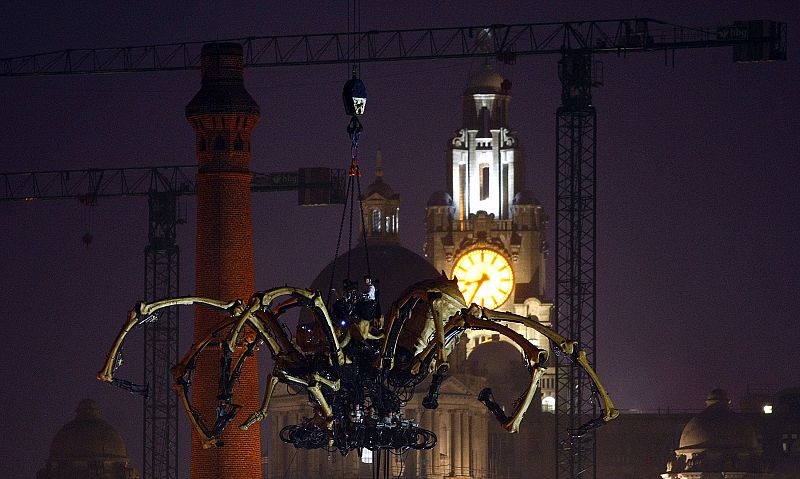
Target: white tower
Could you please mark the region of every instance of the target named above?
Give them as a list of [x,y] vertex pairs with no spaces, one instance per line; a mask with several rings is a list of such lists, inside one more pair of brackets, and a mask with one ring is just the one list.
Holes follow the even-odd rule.
[[[545,260],[548,252],[545,237],[546,216],[532,193],[524,189],[524,156],[514,131],[509,128],[510,82],[504,79],[487,64],[469,83],[462,97],[463,124],[451,140],[446,157],[448,190],[434,193],[427,204],[425,256],[436,269],[458,278],[466,300],[488,308],[510,311],[549,324],[552,302],[545,296]],[[542,349],[547,348],[547,340],[531,329],[516,325],[508,325]],[[481,342],[500,339],[479,331],[468,331],[467,355]],[[554,404],[554,381],[551,373],[543,379],[542,388],[546,408]]]

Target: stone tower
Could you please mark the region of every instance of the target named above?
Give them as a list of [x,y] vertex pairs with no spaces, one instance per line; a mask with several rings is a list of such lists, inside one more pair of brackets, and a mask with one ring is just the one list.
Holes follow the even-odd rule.
[[[436,269],[458,279],[466,300],[491,309],[501,309],[549,323],[552,304],[545,296],[545,261],[547,254],[545,231],[547,217],[533,194],[524,189],[524,156],[515,132],[509,128],[510,84],[487,64],[469,83],[462,96],[463,123],[450,141],[446,156],[447,190],[435,192],[427,203],[425,256]],[[541,383],[546,407],[554,405],[554,383],[552,374],[547,374]],[[541,348],[547,348],[546,340],[534,331],[521,326],[510,326]],[[467,355],[481,342],[491,338],[483,331],[467,331]]]
[[[246,90],[243,81],[243,54],[241,45],[234,43],[205,44],[202,50],[202,82],[200,90],[186,107],[186,116],[196,134],[196,147],[199,169],[197,181],[196,295],[228,300],[239,298],[247,300],[254,291],[254,277],[250,189],[251,132],[260,118],[259,107]],[[222,437],[226,447],[204,450],[194,431],[192,439],[191,479],[243,479],[261,476],[260,428],[256,426],[242,432],[236,427],[227,427]],[[194,378],[193,399],[204,418],[214,418],[219,377],[219,350],[209,350],[198,361]],[[255,356],[246,362],[237,391],[237,402],[243,404],[238,416],[246,417],[259,406],[258,367]],[[221,320],[220,314],[198,307],[195,312],[194,340],[199,340]]]

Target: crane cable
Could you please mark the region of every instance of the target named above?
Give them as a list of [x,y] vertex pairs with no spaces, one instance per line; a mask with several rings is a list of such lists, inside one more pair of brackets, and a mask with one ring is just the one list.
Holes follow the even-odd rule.
[[343,99],[346,113],[351,116],[347,129],[351,142],[350,168],[348,175],[348,181],[334,256],[326,303],[330,306],[334,290],[333,285],[335,277],[337,257],[340,249],[345,217],[348,209],[348,201],[350,208],[347,259],[347,281],[350,282],[353,229],[354,202],[357,189],[366,264],[367,268],[367,275],[371,276],[371,272],[364,215],[363,200],[360,183],[361,172],[358,162],[358,150],[360,135],[364,128],[357,117],[364,113],[367,98],[365,85],[358,78],[360,71],[360,43],[355,37],[351,48],[351,40],[352,34],[358,32],[360,28],[360,0],[353,0],[352,23],[353,31],[351,31],[351,22],[350,1],[348,1],[348,47],[347,54],[353,58],[351,79],[345,83],[343,91]]
[[349,203],[349,224],[348,247],[346,264],[347,268],[347,278],[349,282],[351,275],[351,265],[353,230],[354,203],[356,195],[358,196],[359,209],[362,221],[361,229],[364,246],[364,254],[367,270],[367,274],[371,276],[371,268],[369,258],[369,253],[364,217],[363,200],[360,182],[361,172],[359,164],[358,146],[361,132],[363,128],[356,115],[353,115],[347,128],[351,141],[351,158],[346,191],[332,267],[326,303],[330,305],[334,289],[333,285],[335,278],[336,267],[344,229],[344,225]]

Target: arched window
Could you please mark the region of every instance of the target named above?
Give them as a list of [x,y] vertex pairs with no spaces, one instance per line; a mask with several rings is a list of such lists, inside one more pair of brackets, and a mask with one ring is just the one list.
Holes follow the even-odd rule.
[[237,136],[234,143],[234,150],[239,151],[243,151],[244,149],[244,144],[242,139],[240,135],[237,135]]
[[545,396],[547,397],[542,398],[542,412],[552,413],[555,411],[555,407],[556,401],[554,397],[550,396]]
[[214,150],[217,151],[224,151],[225,149],[225,140],[221,134],[216,137],[214,144]]

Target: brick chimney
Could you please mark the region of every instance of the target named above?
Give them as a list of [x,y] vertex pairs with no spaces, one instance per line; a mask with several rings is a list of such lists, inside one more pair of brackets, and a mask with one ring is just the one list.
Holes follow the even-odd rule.
[[[243,75],[244,63],[242,45],[235,43],[211,43],[202,47],[202,86],[186,108],[186,117],[196,133],[196,149],[199,167],[197,182],[196,295],[228,300],[239,298],[247,301],[254,291],[254,276],[250,184],[251,134],[260,117],[259,106],[244,88]],[[224,447],[203,449],[194,430],[192,436],[191,479],[249,479],[262,476],[261,461],[260,427],[256,425],[242,432],[236,426],[260,405],[257,360],[251,356],[242,371],[240,384],[236,388],[234,402],[243,406],[234,422],[229,425],[222,436]],[[198,360],[193,381],[192,400],[209,427],[213,425],[219,379],[219,349],[209,347]],[[221,320],[222,316],[203,307],[197,307],[195,313],[194,340],[199,340]]]

